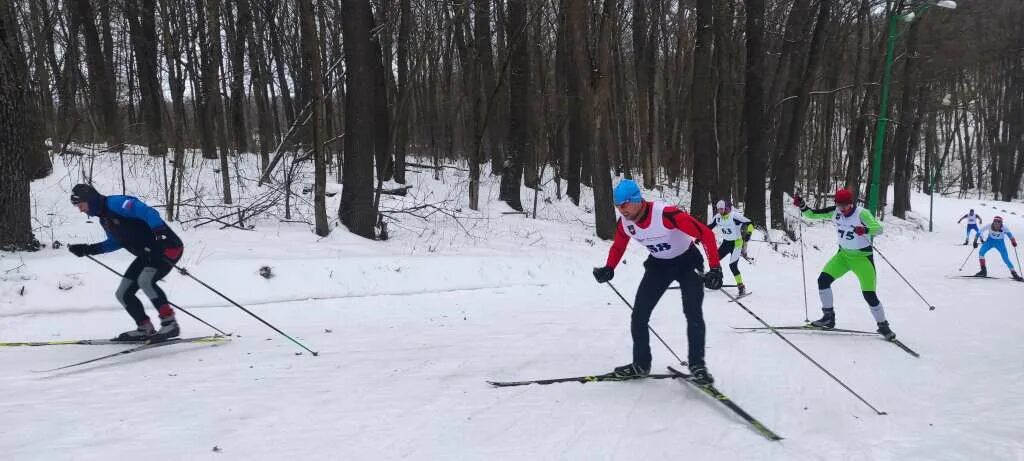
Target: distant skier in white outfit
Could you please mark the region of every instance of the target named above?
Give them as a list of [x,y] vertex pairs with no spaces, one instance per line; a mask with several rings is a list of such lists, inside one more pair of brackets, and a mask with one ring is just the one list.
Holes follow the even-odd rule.
[[727,200],[719,200],[716,205],[716,213],[708,227],[713,230],[717,227],[722,236],[723,240],[717,250],[719,258],[725,260],[725,255],[730,254],[729,267],[735,279],[740,296],[746,294],[743,278],[738,266],[740,257],[747,258],[746,248],[753,231],[753,223],[738,210],[732,208],[731,203]]
[[961,217],[957,222],[959,223],[966,219],[967,219],[967,224],[965,238],[963,245],[968,245],[972,229],[976,235],[980,234],[979,224],[983,221],[980,215],[975,214],[974,209],[970,209],[968,213]]

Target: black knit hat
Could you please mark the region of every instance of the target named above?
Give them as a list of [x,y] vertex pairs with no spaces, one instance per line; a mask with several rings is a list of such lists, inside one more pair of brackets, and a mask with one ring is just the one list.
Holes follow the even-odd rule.
[[76,205],[83,202],[89,203],[97,199],[100,195],[93,187],[87,184],[78,184],[73,187],[71,197],[71,203]]

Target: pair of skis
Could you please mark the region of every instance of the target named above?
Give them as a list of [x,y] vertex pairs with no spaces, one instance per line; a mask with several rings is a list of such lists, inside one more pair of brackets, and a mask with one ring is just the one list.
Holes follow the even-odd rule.
[[882,337],[879,333],[859,330],[839,329],[835,328],[827,329],[807,324],[800,326],[758,327],[731,327],[736,330],[749,331],[790,330],[812,332],[817,332],[831,334],[859,336],[869,336],[876,337],[890,343],[895,345],[915,358],[920,358],[919,354],[897,339],[890,340]]
[[101,361],[106,359],[150,349],[172,345],[186,343],[209,344],[215,345],[230,340],[230,338],[218,335],[186,338],[174,338],[164,341],[157,342],[145,341],[82,340],[9,343],[0,343],[3,346],[38,346],[61,345],[95,345],[128,344],[136,344],[135,346],[112,353],[47,370],[33,370],[33,372],[42,373],[58,371]]
[[678,370],[668,366],[669,374],[653,374],[645,376],[627,377],[618,377],[613,373],[562,378],[530,380],[522,381],[486,381],[494,387],[509,387],[535,384],[544,385],[572,382],[584,383],[603,382],[618,382],[645,379],[680,379],[695,387],[739,416],[761,435],[774,442],[784,439],[769,429],[739,406],[728,397],[711,384],[696,380],[693,376]]
[[1024,280],[1016,279],[1012,277],[1005,278],[1001,277],[984,276],[976,275],[957,275],[953,276],[947,276],[947,278],[954,279],[983,279],[998,280],[1007,279],[1019,282],[1024,282]]

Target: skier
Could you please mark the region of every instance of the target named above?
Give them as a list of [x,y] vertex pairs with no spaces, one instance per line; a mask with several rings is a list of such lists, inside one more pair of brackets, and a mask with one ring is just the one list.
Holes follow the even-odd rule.
[[[653,309],[672,281],[678,281],[681,289],[684,315],[687,321],[688,361],[689,370],[697,382],[710,384],[714,381],[705,364],[705,324],[703,318],[702,305],[704,294],[701,283],[708,289],[720,289],[722,285],[722,273],[715,247],[714,233],[702,223],[676,207],[660,202],[644,201],[638,185],[633,180],[622,180],[614,190],[614,201],[621,215],[605,266],[593,269],[594,278],[601,284],[613,279],[614,270],[624,253],[631,237],[647,248],[650,254],[644,264],[645,271],[636,294],[631,321],[631,331],[633,342],[633,361],[629,364],[614,368],[614,374],[619,377],[641,377],[650,374],[652,358],[649,343],[648,323]],[[694,242],[699,241],[708,257],[710,270],[702,276],[704,270],[703,259]]]
[[1004,225],[1002,217],[994,216],[990,224],[981,229],[973,241],[973,247],[977,249],[979,239],[987,233],[988,237],[984,241],[979,252],[980,271],[975,275],[979,277],[987,277],[987,272],[985,258],[985,254],[991,249],[996,249],[1000,254],[1005,264],[1010,270],[1012,279],[1019,281],[1024,281],[1024,280],[1016,271],[1009,257],[1004,239],[1008,237],[1013,247],[1017,247],[1017,242],[1014,237],[1012,232]]
[[977,237],[980,233],[979,226],[983,221],[980,215],[976,215],[974,209],[970,209],[968,213],[959,219],[956,223],[961,223],[964,219],[968,219],[967,224],[964,246],[968,245],[968,241],[972,230],[974,230]]
[[[158,212],[137,198],[123,195],[103,196],[88,184],[77,184],[72,190],[71,201],[82,213],[99,218],[108,238],[99,244],[69,244],[69,251],[79,257],[106,253],[124,248],[136,257],[126,271],[115,296],[135,321],[138,328],[119,334],[114,341],[144,341],[157,342],[180,336],[180,330],[166,296],[157,282],[169,273],[183,253],[183,243],[161,218]],[[155,329],[136,293],[141,288],[158,312],[161,323],[159,331]]]
[[734,210],[728,200],[719,200],[716,205],[717,212],[708,227],[712,230],[719,226],[723,239],[717,250],[718,258],[724,260],[726,255],[730,255],[729,267],[735,279],[740,297],[746,294],[743,278],[738,268],[740,256],[747,260],[747,246],[754,228],[753,224],[738,210]]
[[834,196],[835,206],[819,209],[810,209],[799,195],[794,197],[793,204],[800,208],[804,217],[819,220],[832,219],[837,227],[839,250],[825,265],[818,279],[819,294],[822,304],[823,317],[810,323],[815,327],[830,329],[835,327],[835,313],[831,285],[834,280],[852,270],[859,281],[863,296],[868,304],[877,324],[877,332],[889,340],[895,339],[895,335],[892,331],[886,318],[883,307],[876,294],[876,271],[873,260],[872,238],[882,233],[882,226],[875,218],[871,212],[855,204],[852,192],[846,189],[839,189]]

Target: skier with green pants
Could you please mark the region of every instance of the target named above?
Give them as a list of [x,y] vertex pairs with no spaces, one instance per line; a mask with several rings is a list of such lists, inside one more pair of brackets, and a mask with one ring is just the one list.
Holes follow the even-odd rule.
[[852,192],[846,189],[840,189],[834,195],[835,206],[818,209],[810,209],[799,195],[794,197],[793,204],[799,207],[804,217],[813,220],[822,220],[831,219],[835,223],[838,233],[839,250],[826,264],[818,278],[819,295],[821,300],[823,315],[821,319],[811,322],[812,326],[825,329],[835,328],[835,311],[831,286],[833,281],[851,271],[855,274],[860,284],[863,296],[866,301],[877,324],[877,332],[890,341],[895,339],[895,335],[891,329],[885,316],[884,309],[876,294],[876,271],[873,259],[872,239],[883,232],[882,226],[870,211],[855,204]]

